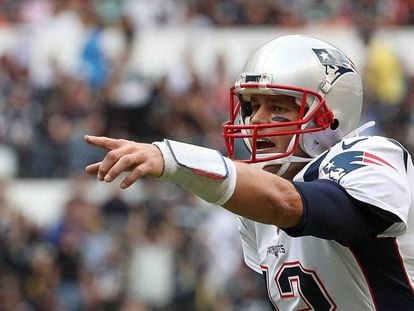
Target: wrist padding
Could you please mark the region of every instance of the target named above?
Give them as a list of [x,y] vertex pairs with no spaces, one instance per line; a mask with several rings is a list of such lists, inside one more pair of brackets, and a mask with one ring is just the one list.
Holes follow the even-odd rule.
[[235,165],[229,158],[225,157],[216,150],[166,139],[162,142],[153,142],[159,148],[164,158],[164,170],[159,179],[172,182],[178,185],[184,189],[193,193],[208,202],[218,205],[222,205],[228,201],[234,192],[237,177]]

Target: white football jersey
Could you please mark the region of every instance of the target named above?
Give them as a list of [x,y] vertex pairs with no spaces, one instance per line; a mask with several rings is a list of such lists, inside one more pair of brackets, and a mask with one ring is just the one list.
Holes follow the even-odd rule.
[[[295,177],[293,181],[310,181],[316,179],[330,179],[336,181],[354,198],[395,215],[401,220],[376,237],[357,241],[340,241],[320,239],[312,236],[292,237],[274,226],[263,224],[239,217],[239,229],[241,236],[245,262],[253,270],[265,276],[270,299],[274,310],[414,310],[414,169],[410,155],[398,142],[381,137],[365,137],[361,136],[346,139],[312,161]],[[331,221],[340,222],[339,218]]]

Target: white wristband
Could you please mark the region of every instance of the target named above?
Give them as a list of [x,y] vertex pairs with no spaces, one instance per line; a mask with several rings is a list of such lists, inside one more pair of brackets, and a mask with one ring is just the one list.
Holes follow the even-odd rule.
[[219,205],[224,205],[232,195],[235,189],[237,176],[234,163],[229,159],[223,156],[216,150],[175,141],[165,139],[163,142],[153,142],[159,148],[164,158],[164,170],[159,179],[173,182],[188,191],[192,192],[208,202]]

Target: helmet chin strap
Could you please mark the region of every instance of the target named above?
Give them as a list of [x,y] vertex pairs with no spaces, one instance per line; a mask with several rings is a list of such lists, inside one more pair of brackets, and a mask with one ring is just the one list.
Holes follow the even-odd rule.
[[[274,165],[280,165],[280,167],[276,174],[279,176],[283,176],[287,171],[291,164],[294,163],[303,162],[301,163],[309,162],[313,159],[312,158],[308,158],[291,155],[286,157],[272,160],[254,163],[249,164],[252,165],[258,168],[263,169],[266,167]],[[263,158],[264,156],[266,157],[279,155],[279,153],[273,153],[271,154],[263,154]],[[259,154],[255,157],[260,158]]]

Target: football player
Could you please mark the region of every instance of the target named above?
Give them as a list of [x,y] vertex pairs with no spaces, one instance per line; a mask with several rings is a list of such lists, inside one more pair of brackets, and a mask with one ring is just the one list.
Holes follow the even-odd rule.
[[240,231],[245,261],[250,268],[264,276],[272,306],[277,310],[414,310],[414,170],[410,154],[401,144],[394,140],[377,136],[362,136],[360,132],[373,124],[359,125],[363,95],[361,78],[351,60],[340,50],[327,42],[307,36],[290,35],[277,38],[267,43],[251,55],[231,90],[230,119],[224,126],[224,135],[228,153],[226,157],[215,150],[170,140],[148,144],[102,137],[84,136],[88,143],[109,150],[102,162],[89,165],[85,171],[97,175],[99,180],[111,182],[123,172],[129,172],[120,185],[125,189],[144,175],[175,183],[209,202],[222,206],[238,215]]

